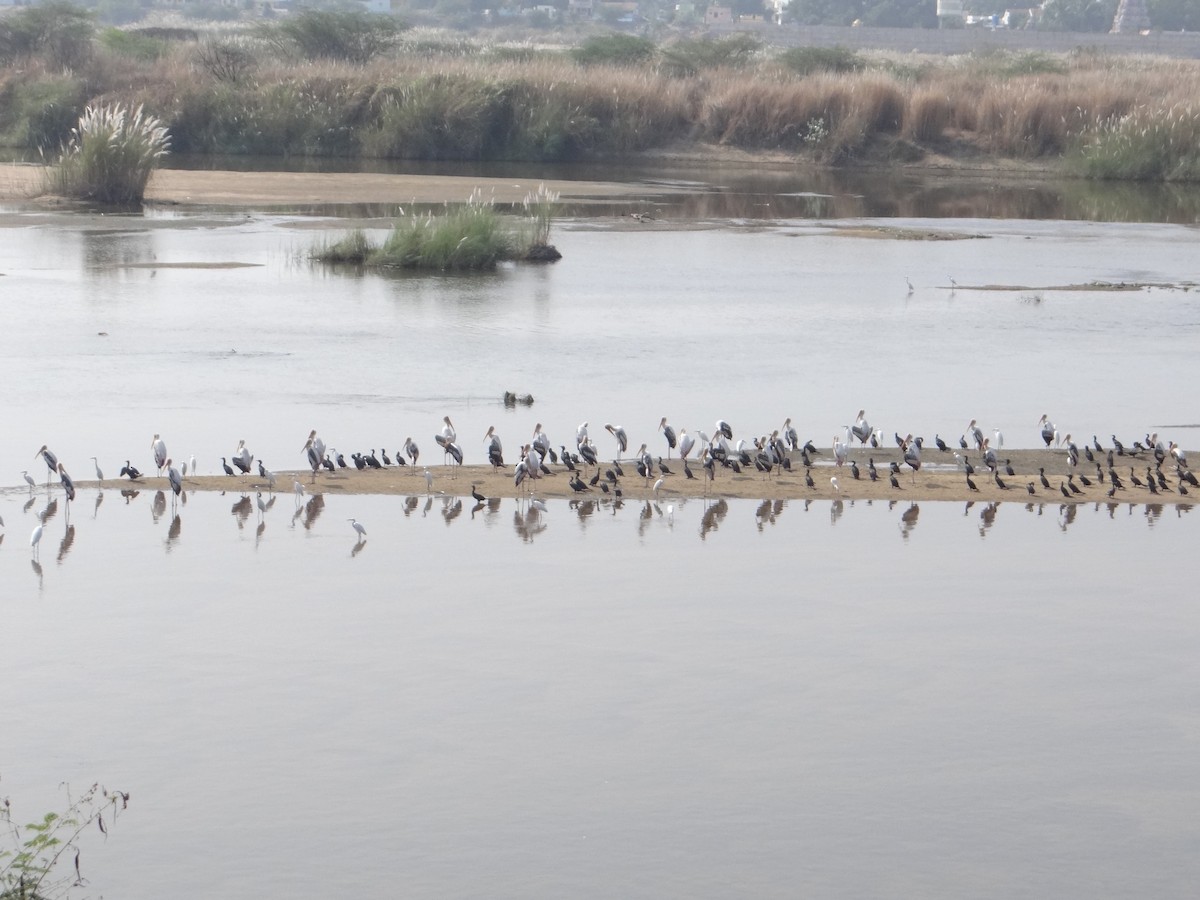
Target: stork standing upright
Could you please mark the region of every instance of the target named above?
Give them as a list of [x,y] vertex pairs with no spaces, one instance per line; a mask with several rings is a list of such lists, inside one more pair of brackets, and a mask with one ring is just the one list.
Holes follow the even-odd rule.
[[323,440],[318,435],[314,428],[310,433],[306,442],[302,449],[306,456],[312,472],[312,481],[314,481],[325,456],[326,446]]
[[157,474],[161,475],[167,459],[167,449],[165,443],[161,438],[159,434],[154,433],[150,447],[151,447],[156,468]]
[[494,470],[504,466],[502,446],[500,438],[495,432],[494,426],[490,426],[486,434],[485,433],[484,444],[485,453]]
[[1038,425],[1041,426],[1040,433],[1046,447],[1050,447],[1056,437],[1056,427],[1048,418],[1048,414],[1043,414],[1038,421]]
[[676,447],[677,441],[676,434],[673,428],[668,422],[665,416],[661,420],[658,429],[663,432],[666,441],[668,446],[668,458],[670,458],[672,450]]
[[627,433],[622,426],[616,426],[606,423],[604,427],[616,440],[618,445],[618,458],[627,451],[628,443]]
[[235,466],[239,468],[244,475],[250,472],[254,457],[249,452],[245,445],[245,440],[239,440],[237,448],[231,458]]
[[419,456],[419,448],[415,442],[410,437],[406,437],[403,447],[403,451],[408,457],[412,465],[416,467]]
[[870,438],[872,434],[872,428],[865,417],[865,409],[860,409],[857,414],[854,425],[850,429],[853,436],[859,439],[860,446],[864,446]]
[[44,444],[35,454],[35,459],[40,455],[48,467],[47,486],[49,486],[49,479],[51,474],[57,474],[58,461],[56,455]]

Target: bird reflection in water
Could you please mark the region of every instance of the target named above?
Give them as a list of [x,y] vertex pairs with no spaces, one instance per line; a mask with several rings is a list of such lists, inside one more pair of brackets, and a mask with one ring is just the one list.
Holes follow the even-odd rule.
[[980,517],[981,523],[979,529],[980,538],[985,538],[988,531],[993,526],[999,506],[996,502],[989,502],[980,513]]
[[49,502],[44,509],[40,516],[43,525],[47,524],[54,516],[56,514],[58,506],[57,499],[56,499]]
[[717,530],[728,512],[729,508],[727,501],[722,498],[709,505],[702,514],[700,532],[702,540],[706,538],[708,533]]
[[169,553],[179,538],[181,531],[181,517],[177,512],[173,517],[168,530],[167,539],[165,543],[166,551]]
[[902,513],[900,529],[903,540],[907,540],[917,524],[920,511],[920,507],[916,502],[912,502],[908,508]]
[[778,517],[781,513],[784,507],[784,501],[764,499],[757,508],[755,514],[755,520],[757,529],[762,532],[766,524],[775,525]]
[[254,505],[248,495],[242,495],[232,506],[230,511],[237,521],[237,526],[239,530],[243,529],[246,522],[254,510]]
[[419,498],[415,496],[409,496],[405,498],[404,507],[404,516],[409,518],[419,505]]
[[31,566],[34,573],[38,579],[38,584],[39,592],[42,588],[43,576],[43,570],[40,562],[36,559],[31,559]]
[[255,549],[257,551],[264,533],[265,531],[265,520],[261,520],[256,528]]
[[596,504],[594,500],[588,499],[585,500],[573,499],[569,502],[569,508],[576,512],[581,528],[586,528],[588,521],[593,515],[596,509]]
[[23,506],[23,512],[28,513],[29,511],[36,502],[38,498],[32,494],[27,501]]
[[842,499],[835,499],[831,504],[830,514],[831,520],[831,525],[835,525],[844,512],[844,505]]
[[151,512],[153,521],[156,525],[160,518],[166,511],[166,500],[165,493],[161,490],[156,492],[152,502]]
[[70,551],[75,538],[75,525],[68,525],[63,536],[56,559],[57,563],[61,564]]
[[1077,514],[1078,504],[1070,503],[1060,505],[1060,514],[1059,525],[1061,530],[1065,532],[1069,526],[1073,524]]
[[141,491],[134,489],[122,489],[120,493],[127,505],[134,499],[138,497]]
[[545,517],[545,503],[539,500],[532,501],[526,510],[522,511],[519,507],[514,510],[513,524],[514,530],[524,543],[530,543],[546,528]]
[[296,512],[303,515],[303,526],[306,530],[310,530],[319,518],[324,508],[324,499],[323,494],[316,494],[309,497],[311,498]]
[[355,558],[363,549],[367,543],[365,537],[360,536],[352,548],[350,554],[351,558]]
[[452,524],[461,514],[463,510],[463,503],[461,498],[443,497],[443,503],[442,514],[444,522],[448,526]]
[[1163,504],[1154,503],[1146,505],[1144,512],[1148,526],[1153,527],[1161,517],[1164,510]]
[[97,494],[94,505],[93,518],[95,520],[99,509],[104,499],[104,493],[101,489]]

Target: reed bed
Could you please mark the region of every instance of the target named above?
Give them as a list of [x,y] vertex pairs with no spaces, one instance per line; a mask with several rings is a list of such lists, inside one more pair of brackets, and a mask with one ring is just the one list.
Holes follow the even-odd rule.
[[34,148],[58,145],[87,102],[139,104],[166,124],[175,152],[354,157],[566,160],[633,153],[698,139],[749,150],[772,149],[826,164],[889,160],[900,143],[920,152],[987,154],[1051,165],[1061,162],[1090,177],[1196,180],[1189,105],[1200,93],[1200,61],[1070,55],[992,53],[944,60],[903,54],[803,53],[744,48],[734,65],[722,64],[724,48],[710,54],[717,64],[681,73],[678,49],[620,64],[593,59],[583,64],[566,51],[498,48],[419,36],[364,64],[332,60],[299,62],[277,55],[268,40],[247,34],[236,39],[255,62],[232,72],[192,44],[172,43],[162,54],[128,54],[129,41],[102,41],[79,73],[24,63],[0,68],[0,141]]

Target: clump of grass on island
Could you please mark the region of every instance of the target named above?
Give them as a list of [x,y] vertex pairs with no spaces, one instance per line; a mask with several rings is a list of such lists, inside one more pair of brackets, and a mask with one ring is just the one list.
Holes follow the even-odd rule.
[[87,107],[73,131],[69,143],[64,147],[55,167],[48,172],[49,186],[60,196],[122,206],[142,202],[148,180],[162,157],[169,152],[170,140],[166,129],[157,118],[145,114],[141,106],[131,111],[120,104]]
[[334,242],[320,245],[312,251],[311,258],[323,263],[440,271],[476,271],[492,269],[501,262],[525,259],[541,261],[560,258],[560,254],[548,242],[557,195],[542,186],[524,199],[526,219],[516,225],[497,211],[492,203],[475,194],[463,205],[440,215],[431,214],[405,216],[398,220],[382,244],[374,244],[360,228]]

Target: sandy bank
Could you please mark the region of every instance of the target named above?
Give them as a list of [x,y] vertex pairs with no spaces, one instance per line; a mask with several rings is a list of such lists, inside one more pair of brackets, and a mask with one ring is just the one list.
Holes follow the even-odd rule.
[[[971,459],[979,467],[972,478],[978,490],[970,489],[966,476],[955,464],[952,454],[925,449],[922,469],[915,475],[903,464],[895,488],[890,484],[890,461],[902,462],[897,450],[854,450],[851,459],[859,465],[861,478],[855,480],[849,464],[838,469],[827,454],[813,460],[811,488],[806,483],[806,471],[797,461],[792,471],[768,477],[750,469],[739,474],[718,466],[715,479],[707,482],[698,463],[690,464],[696,478],[687,479],[678,460],[665,461],[674,474],[663,477],[658,499],[705,496],[750,499],[867,499],[929,501],[1101,502],[1112,499],[1123,502],[1187,503],[1200,496],[1200,489],[1188,488],[1192,493],[1180,495],[1173,465],[1162,467],[1170,487],[1156,495],[1131,483],[1130,470],[1144,483],[1154,459],[1148,455],[1116,457],[1115,469],[1126,486],[1111,497],[1106,465],[1103,484],[1097,480],[1096,465],[1082,458],[1073,475],[1079,494],[1069,492],[1066,451],[1006,450],[1000,456],[1000,477],[1007,487],[1001,488],[972,452]],[[514,487],[511,466],[495,472],[490,466],[464,466],[455,470],[438,465],[429,466],[435,495],[469,496],[473,486],[485,497],[513,498],[530,495],[546,498],[605,496],[599,484],[579,493],[568,484],[572,476],[562,465],[551,465],[554,474]],[[339,469],[331,473],[323,469],[314,481],[311,471],[277,472],[276,493],[292,493],[294,481],[300,481],[308,493],[337,494],[424,495],[427,491],[423,467],[394,467],[373,470]],[[256,476],[221,476],[187,477],[184,487],[190,491],[268,492],[266,481]],[[661,475],[646,479],[637,476],[632,461],[623,461],[624,476],[617,480],[626,500],[654,497],[653,485]],[[168,491],[166,478],[142,478],[135,482],[106,480],[104,486]],[[868,476],[868,460],[874,458],[880,479],[873,483]],[[98,483],[78,481],[78,489],[96,488]],[[1043,487],[1038,470],[1043,468],[1051,487]],[[1005,460],[1010,460],[1016,475],[1004,474]],[[593,467],[582,477],[586,484],[597,473]],[[601,482],[611,463],[600,466]],[[1080,476],[1093,483],[1085,486]]]

